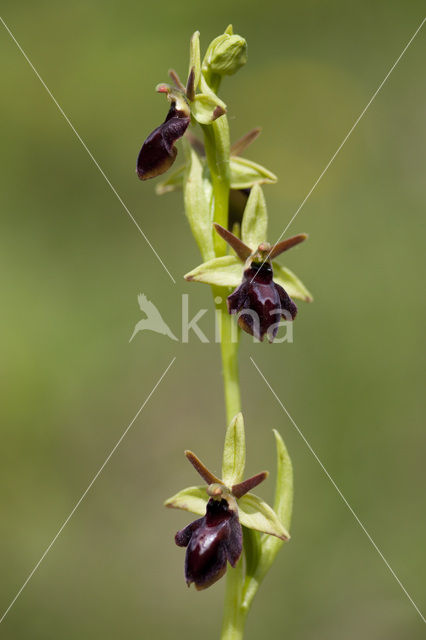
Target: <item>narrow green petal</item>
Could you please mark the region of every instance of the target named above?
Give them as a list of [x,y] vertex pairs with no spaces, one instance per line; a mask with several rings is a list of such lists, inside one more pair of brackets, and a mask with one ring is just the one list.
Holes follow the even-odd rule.
[[184,276],[186,280],[227,287],[235,287],[241,284],[243,273],[243,263],[235,256],[228,255],[210,260],[200,265]]
[[261,187],[256,183],[251,190],[245,209],[242,220],[241,233],[242,241],[255,251],[261,243],[266,242],[267,236],[267,228],[268,218],[266,205],[263,193]]
[[260,532],[275,536],[283,540],[288,540],[290,536],[288,532],[280,521],[277,515],[269,505],[256,495],[249,493],[238,500],[239,514],[239,518],[242,525]]
[[238,413],[233,419],[226,432],[223,456],[222,469],[222,480],[226,486],[230,487],[242,481],[245,465],[245,441],[244,422],[242,414]]
[[206,505],[209,498],[207,491],[207,487],[205,486],[195,486],[184,489],[164,502],[164,506],[172,508],[178,508],[201,516],[206,514]]
[[273,262],[274,281],[283,287],[291,298],[301,299],[307,302],[312,302],[313,298],[309,291],[297,276],[293,272],[277,263]]
[[256,184],[273,183],[277,182],[277,176],[262,166],[250,160],[236,156],[232,156],[230,161],[231,181],[231,189],[243,189],[252,187]]

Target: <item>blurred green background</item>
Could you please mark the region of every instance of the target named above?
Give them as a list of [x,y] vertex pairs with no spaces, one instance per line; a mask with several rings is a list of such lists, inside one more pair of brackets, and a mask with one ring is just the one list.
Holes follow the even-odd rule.
[[[249,65],[222,85],[234,140],[254,126],[263,125],[263,134],[246,155],[279,174],[279,184],[266,188],[271,240],[277,238],[421,21],[423,2],[256,2],[248,0],[205,2],[36,2],[3,0],[0,13],[178,282],[173,285],[4,28],[0,26],[1,226],[1,437],[0,610],[6,608],[174,355],[177,360],[0,627],[0,637],[15,639],[219,638],[224,581],[201,594],[184,587],[182,550],[174,546],[173,535],[191,516],[162,508],[162,501],[177,490],[197,481],[182,451],[193,448],[213,469],[219,470],[225,421],[217,344],[175,343],[161,335],[141,333],[129,344],[132,329],[141,316],[136,295],[142,291],[155,302],[175,333],[180,332],[180,296],[189,292],[192,310],[211,305],[209,288],[184,282],[180,276],[200,262],[187,226],[180,194],[154,196],[154,181],[142,185],[134,174],[135,158],[146,135],[163,120],[168,106],[153,90],[172,65],[185,76],[190,33],[199,28],[204,47],[230,23],[249,43]],[[281,431],[294,461],[296,494],[291,543],[284,548],[256,598],[247,626],[247,638],[414,640],[425,636],[421,619],[250,362],[252,355],[419,607],[425,608],[426,533],[421,343],[424,336],[424,252],[421,235],[425,201],[426,93],[424,80],[425,32],[421,32],[290,228],[292,233],[308,231],[310,241],[285,259],[315,294],[313,305],[300,305],[293,344],[255,344],[244,334],[240,360],[247,433],[248,473],[276,466],[272,427]],[[206,333],[212,332],[211,315],[200,323]],[[273,479],[260,492],[271,499]]]

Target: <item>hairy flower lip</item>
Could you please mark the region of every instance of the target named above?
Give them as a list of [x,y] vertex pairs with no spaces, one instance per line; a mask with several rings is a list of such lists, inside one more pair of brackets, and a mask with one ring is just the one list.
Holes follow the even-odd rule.
[[294,320],[297,313],[297,307],[282,287],[274,282],[272,266],[267,262],[263,264],[253,261],[244,272],[242,284],[227,298],[228,310],[230,314],[238,314],[238,324],[243,330],[261,341],[267,336],[269,342],[273,342],[278,331],[280,321],[283,316],[287,320]]
[[206,515],[189,524],[175,535],[175,541],[177,545],[187,547],[185,558],[185,579],[189,587],[193,582],[197,590],[206,589],[220,579],[226,571],[226,566],[228,561],[234,568],[242,553],[242,531],[237,512],[231,509],[227,500],[210,498],[206,506]]

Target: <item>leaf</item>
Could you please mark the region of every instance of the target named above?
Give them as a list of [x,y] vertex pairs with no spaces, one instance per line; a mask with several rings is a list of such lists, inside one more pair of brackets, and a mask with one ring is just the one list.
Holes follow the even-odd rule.
[[187,281],[195,281],[213,285],[228,287],[235,287],[241,284],[243,273],[243,263],[235,256],[230,255],[211,259],[195,268],[184,276]]
[[267,232],[267,224],[268,220],[265,199],[261,187],[256,183],[251,190],[245,209],[243,216],[241,230],[241,234],[243,242],[255,250],[261,243],[266,242]]
[[213,92],[209,93],[200,93],[194,96],[194,100],[191,104],[191,113],[197,121],[201,124],[207,125],[210,124],[219,117],[226,113],[226,106],[224,102],[218,98]]
[[273,183],[277,182],[277,176],[262,166],[250,160],[236,156],[232,156],[230,160],[231,180],[231,189],[240,189],[251,188],[256,184]]
[[238,413],[233,419],[226,432],[223,456],[222,469],[222,480],[226,486],[230,487],[242,481],[245,465],[245,443],[244,422],[242,414]]
[[185,168],[185,164],[172,172],[168,172],[168,177],[164,180],[156,185],[155,191],[157,195],[162,195],[169,192],[182,188],[184,182]]
[[185,140],[183,140],[185,153],[187,160],[184,181],[184,195],[185,211],[193,234],[204,260],[208,260],[214,256],[214,252],[212,223],[213,213],[211,205],[212,197],[212,187],[200,158],[192,146]]
[[201,70],[200,47],[200,31],[195,31],[191,38],[190,45],[190,52],[189,73],[191,73],[191,69],[194,68],[194,89],[196,90],[198,86],[200,79]]
[[196,486],[185,488],[164,502],[164,506],[172,508],[176,508],[191,512],[197,515],[205,515],[206,511],[206,505],[209,498],[207,491],[207,487],[205,486]]
[[249,493],[238,500],[239,514],[239,518],[242,525],[260,532],[275,536],[283,540],[288,540],[290,536],[274,511],[269,505],[256,495]]
[[312,302],[313,298],[312,296],[305,286],[301,281],[293,272],[277,263],[273,262],[274,281],[283,287],[290,297],[303,300],[306,302]]

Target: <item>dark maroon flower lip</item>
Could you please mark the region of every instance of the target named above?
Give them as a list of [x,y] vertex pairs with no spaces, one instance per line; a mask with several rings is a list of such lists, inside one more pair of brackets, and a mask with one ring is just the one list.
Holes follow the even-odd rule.
[[192,522],[175,535],[175,541],[178,546],[187,547],[185,559],[185,577],[188,587],[193,582],[197,590],[205,589],[213,584],[223,576],[226,571],[228,561],[234,568],[242,553],[242,529],[238,515],[238,508],[236,500],[242,497],[267,478],[268,472],[263,471],[227,488],[221,480],[210,471],[192,451],[187,450],[184,454],[208,485],[207,493],[210,497],[207,503],[205,516]]
[[183,136],[190,122],[190,117],[187,113],[176,108],[176,102],[173,101],[164,122],[151,133],[144,142],[137,159],[137,166],[136,170],[139,178],[142,180],[153,178],[166,172],[173,164],[177,155],[177,150],[175,146],[176,141]]
[[196,520],[177,533],[175,537],[176,544],[187,548],[185,559],[185,577],[188,587],[193,582],[197,590],[208,588],[225,574],[228,561],[234,568],[242,553],[242,531],[237,512],[232,509],[228,501],[224,498],[218,499],[210,498],[206,507],[206,516]]
[[273,342],[277,334],[281,319],[294,320],[297,313],[297,306],[282,287],[273,281],[273,268],[269,262],[260,262],[252,261],[249,266],[244,272],[242,284],[227,298],[228,310],[230,314],[238,314],[238,324],[243,330],[261,341],[267,336],[269,342]]

